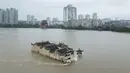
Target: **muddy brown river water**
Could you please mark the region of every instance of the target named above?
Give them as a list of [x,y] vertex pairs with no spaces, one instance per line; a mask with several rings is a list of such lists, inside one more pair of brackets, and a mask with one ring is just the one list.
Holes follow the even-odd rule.
[[[90,31],[84,30],[86,31],[72,30],[50,29],[30,28],[0,28],[0,73],[130,73],[130,33],[121,33],[102,31]],[[43,41],[41,40],[46,41],[59,42],[63,42],[71,47],[76,48],[74,49],[80,48],[84,50],[84,54],[82,58],[78,60],[75,64],[69,66],[65,66],[61,63],[39,55],[31,52],[31,43],[33,43],[37,41]]]

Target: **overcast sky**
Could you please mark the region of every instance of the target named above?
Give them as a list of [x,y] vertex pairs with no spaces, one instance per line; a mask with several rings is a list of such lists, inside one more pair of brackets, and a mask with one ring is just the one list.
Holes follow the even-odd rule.
[[124,19],[130,19],[130,0],[0,0],[0,8],[10,8],[10,7],[18,9],[19,13],[19,19],[22,20],[26,20],[26,16],[27,14],[31,14],[33,15],[39,20],[45,19],[47,17],[58,17],[58,19],[62,20],[63,18],[63,7],[68,6],[66,5],[71,4],[76,7],[77,7],[77,13],[80,14],[88,14],[92,15],[92,13],[96,12],[98,13],[98,17],[103,18],[107,18],[105,17],[111,18],[113,19],[117,17],[117,18]]

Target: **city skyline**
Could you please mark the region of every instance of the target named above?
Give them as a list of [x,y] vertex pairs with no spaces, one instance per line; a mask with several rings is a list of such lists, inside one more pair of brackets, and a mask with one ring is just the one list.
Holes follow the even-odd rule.
[[18,14],[18,10],[14,8],[8,8],[4,9],[0,9],[0,24],[17,24],[18,22],[18,17],[19,19]]
[[61,0],[63,1],[59,0],[45,0],[47,1],[43,0],[11,0],[9,1],[5,0],[0,2],[0,6],[2,9],[5,8],[11,8],[9,7],[15,8],[19,10],[19,19],[22,20],[26,20],[26,15],[28,14],[35,15],[35,17],[39,20],[45,19],[47,17],[52,17],[50,18],[57,17],[61,20],[63,20],[63,7],[64,7],[69,4],[71,4],[77,8],[77,12],[79,12],[76,14],[85,14],[83,15],[89,14],[91,15],[96,12],[98,14],[99,18],[110,18],[115,19],[117,17],[121,19],[130,19],[129,14],[130,16],[130,11],[129,9],[130,5],[130,1],[126,0],[119,0],[121,1],[113,0],[86,0],[88,1],[84,0]]

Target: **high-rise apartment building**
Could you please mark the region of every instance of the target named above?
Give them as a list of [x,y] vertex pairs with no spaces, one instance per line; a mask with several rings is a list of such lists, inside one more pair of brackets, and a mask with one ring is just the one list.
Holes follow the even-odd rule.
[[93,13],[92,18],[93,20],[97,20],[98,18],[97,13]]
[[0,8],[0,24],[4,23],[3,22],[3,13],[4,13],[2,8],[1,10]]
[[33,15],[27,15],[27,23],[30,24],[35,24],[37,20],[36,19]]
[[7,9],[7,15],[5,16],[8,16],[8,23],[11,24],[17,24],[18,22],[18,10],[17,10],[14,8],[9,8],[11,9]]
[[68,6],[64,7],[63,12],[63,21],[73,20],[74,18],[74,20],[77,19],[77,8],[72,6],[73,5],[68,4],[70,5],[66,5]]
[[92,18],[92,26],[98,26],[99,25],[98,20],[98,18],[97,13],[93,13]]
[[4,9],[4,22],[3,20],[4,24],[9,24],[9,9],[7,7],[5,11]]
[[18,10],[17,10],[14,8],[9,8],[11,9],[7,8],[5,9],[7,10],[1,9],[0,10],[0,23],[5,24],[17,24],[18,22]]

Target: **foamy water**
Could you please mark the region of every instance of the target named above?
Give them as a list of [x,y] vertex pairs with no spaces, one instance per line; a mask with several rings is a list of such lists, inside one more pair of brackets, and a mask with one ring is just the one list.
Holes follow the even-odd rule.
[[12,63],[10,62],[15,63],[16,63],[20,65],[21,66],[25,63],[32,63],[36,65],[46,65],[59,66],[66,66],[71,64],[67,63],[65,64],[61,63],[52,63],[54,62],[50,63],[52,62],[48,63],[50,62],[46,63],[48,62],[43,62],[33,61],[25,60],[21,61],[15,60],[7,61],[9,60],[0,60],[0,63]]

